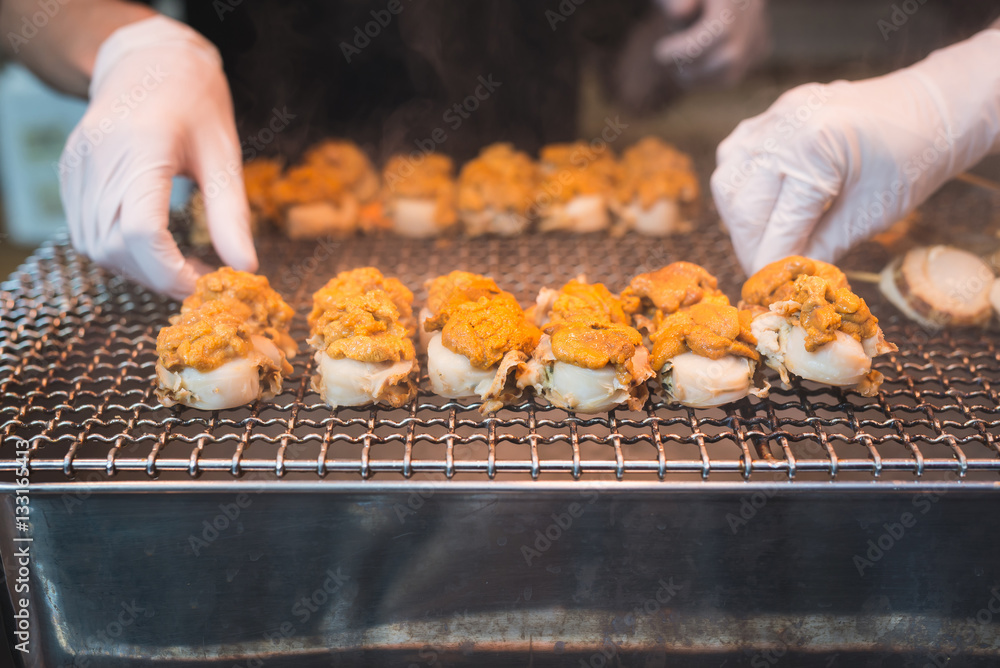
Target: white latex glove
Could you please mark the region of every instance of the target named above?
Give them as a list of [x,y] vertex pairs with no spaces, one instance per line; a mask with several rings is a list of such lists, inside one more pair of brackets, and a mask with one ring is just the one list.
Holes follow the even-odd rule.
[[192,292],[200,270],[182,255],[168,230],[169,199],[172,177],[181,174],[196,180],[205,195],[206,213],[213,243],[222,260],[235,268],[255,272],[258,261],[250,229],[250,214],[243,186],[240,145],[237,138],[230,95],[217,50],[197,32],[167,17],[157,16],[123,26],[108,37],[98,51],[90,86],[90,103],[83,119],[70,135],[59,163],[61,194],[74,247],[104,267],[116,270],[158,292],[180,299]]
[[1000,30],[987,30],[968,40],[940,50],[911,67],[871,80],[804,85],[786,92],[764,113],[741,123],[719,146],[711,187],[720,216],[730,233],[738,257],[748,275],[770,262],[795,253],[833,262],[855,243],[889,226],[928,198],[942,184],[1000,147]]
[[747,71],[766,56],[770,48],[769,27],[765,0],[655,0],[670,20],[681,22],[700,16],[690,27],[662,38],[655,46],[655,55],[660,64],[676,66],[678,82],[688,85],[698,82],[734,83],[743,78]]

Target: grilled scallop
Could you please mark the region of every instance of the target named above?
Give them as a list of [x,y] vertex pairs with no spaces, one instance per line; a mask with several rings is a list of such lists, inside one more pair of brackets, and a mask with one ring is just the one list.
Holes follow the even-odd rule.
[[376,268],[364,268],[340,273],[314,294],[314,306],[309,318],[312,334],[308,342],[314,348],[317,372],[312,379],[312,386],[332,408],[365,405],[380,402],[396,407],[406,404],[415,396],[419,369],[413,344],[412,293],[396,279],[384,277]]
[[539,178],[538,168],[527,154],[514,150],[510,144],[500,143],[485,147],[477,157],[464,165],[458,178],[458,214],[466,234],[470,236],[493,234],[508,236],[519,234],[526,229],[530,222],[529,211],[531,209]]
[[739,311],[736,307],[716,302],[702,302],[677,311],[661,319],[656,330],[652,335],[652,367],[658,374],[665,391],[671,399],[683,405],[700,408],[719,406],[739,400],[751,394],[762,397],[767,395],[767,384],[760,388],[754,386],[753,379],[760,356],[755,347],[757,342],[750,331],[752,316],[749,311]]
[[521,398],[521,389],[515,380],[538,341],[540,334],[537,327],[530,323],[512,294],[494,289],[495,285],[490,279],[460,272],[454,272],[431,283],[429,309],[430,315],[422,325],[430,335],[428,346],[428,375],[433,392],[446,398],[483,400],[482,413],[492,412]]
[[271,187],[271,197],[281,214],[275,217],[278,225],[290,239],[311,239],[329,235],[342,236],[350,234],[359,228],[361,209],[375,200],[379,189],[378,176],[366,155],[352,142],[340,140],[327,140],[315,146],[306,153],[301,163],[290,167]]
[[422,352],[427,352],[432,332],[425,328],[425,323],[440,314],[445,308],[454,306],[461,302],[475,301],[484,296],[490,297],[499,295],[503,292],[493,279],[466,271],[453,271],[446,275],[440,276],[427,282],[428,297],[426,305],[420,310],[418,317],[418,328],[420,348]]
[[243,303],[229,299],[218,299],[189,310],[161,330],[157,339],[158,360],[156,366],[158,387],[155,394],[166,407],[179,404],[204,410],[217,410],[237,407],[262,398],[271,398],[281,390],[283,376],[292,372],[284,354],[272,340],[260,334],[250,322],[250,309]]
[[618,171],[617,163],[609,151],[594,151],[585,141],[574,144],[557,144],[543,148],[541,155],[541,179],[536,197],[540,218],[539,227],[542,231],[563,230],[580,233],[596,232],[607,229],[611,222],[611,210]]
[[602,284],[589,284],[581,277],[557,290],[542,289],[532,313],[535,322],[543,326],[543,334],[518,382],[521,387],[531,386],[554,405],[564,409],[584,413],[606,412],[624,403],[634,410],[642,407],[648,393],[644,382],[654,374],[649,366],[649,353],[642,343],[642,335],[632,327],[619,299]]
[[883,379],[881,374],[871,368],[873,357],[897,350],[894,345],[886,342],[876,319],[862,299],[852,292],[844,274],[832,265],[796,256],[792,256],[765,267],[746,282],[742,292],[744,305],[756,311],[750,329],[757,342],[757,350],[763,355],[767,365],[779,372],[783,382],[789,383],[789,373],[821,383],[838,386],[853,386],[866,397],[875,395]]
[[616,209],[624,227],[649,236],[662,236],[690,230],[691,222],[699,192],[699,185],[689,157],[654,137],[646,137],[623,153],[621,164],[621,173],[616,190]]
[[392,157],[383,170],[383,187],[382,196],[385,213],[393,230],[401,236],[417,238],[436,236],[457,222],[456,203],[456,189],[453,163],[447,156],[431,153],[416,160],[404,155]]
[[929,329],[941,329],[947,327],[984,326],[990,321],[993,312],[990,296],[995,280],[993,272],[989,265],[976,255],[948,246],[917,247],[892,262],[881,272],[879,286],[885,296],[909,318]]
[[165,405],[181,404],[206,410],[232,408],[262,398],[271,398],[281,391],[283,377],[292,371],[286,359],[297,354],[297,346],[287,331],[294,312],[263,277],[224,267],[198,278],[195,292],[182,303],[181,313],[171,319],[171,324],[160,331],[157,341],[157,395]]

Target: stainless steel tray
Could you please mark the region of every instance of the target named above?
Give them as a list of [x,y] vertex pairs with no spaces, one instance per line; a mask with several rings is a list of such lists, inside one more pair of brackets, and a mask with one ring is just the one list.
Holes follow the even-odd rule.
[[[13,476],[16,439],[30,442],[33,648],[24,665],[158,666],[469,665],[774,665],[923,665],[944,650],[953,665],[995,665],[1000,647],[993,588],[999,585],[1000,357],[994,330],[932,334],[901,320],[870,286],[857,286],[901,350],[875,364],[888,380],[875,399],[805,383],[723,409],[693,410],[668,405],[656,391],[642,411],[577,417],[533,399],[484,419],[473,404],[440,400],[426,390],[407,408],[330,411],[308,387],[312,361],[300,354],[285,391],[272,402],[217,414],[161,407],[152,396],[156,333],[177,306],[94,267],[59,242],[42,248],[0,288],[0,472]],[[369,264],[400,277],[423,299],[423,280],[458,267],[491,274],[526,303],[542,285],[557,285],[583,272],[619,291],[632,275],[678,259],[700,262],[716,274],[732,298],[742,280],[725,235],[709,219],[697,234],[659,242],[640,237],[558,236],[421,242],[356,238],[301,245],[270,238],[262,241],[262,270],[303,315],[312,291],[339,270]],[[13,484],[2,484],[1,555],[13,590]],[[876,269],[884,256],[871,245],[849,260],[857,268]],[[293,331],[302,340],[307,326],[300,316]]]

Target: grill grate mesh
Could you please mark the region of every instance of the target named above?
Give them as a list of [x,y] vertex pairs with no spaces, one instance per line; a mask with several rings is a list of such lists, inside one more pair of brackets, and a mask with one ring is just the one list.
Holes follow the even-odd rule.
[[[284,390],[273,402],[216,413],[161,407],[153,394],[156,334],[177,305],[93,266],[61,242],[44,246],[0,288],[0,470],[14,470],[14,439],[28,439],[33,480],[230,478],[237,475],[302,479],[375,478],[530,479],[765,480],[995,480],[1000,466],[1000,355],[991,332],[965,331],[930,334],[903,319],[868,285],[856,285],[901,351],[875,362],[887,381],[875,399],[807,383],[773,389],[770,400],[748,400],[724,409],[692,410],[666,405],[661,391],[654,391],[643,412],[616,411],[596,417],[574,416],[535,399],[483,419],[477,407],[431,396],[425,377],[417,400],[406,409],[328,409],[308,387],[313,365],[307,350],[298,356]],[[620,291],[632,275],[681,259],[699,262],[715,273],[730,297],[736,297],[743,279],[724,233],[713,229],[660,243],[638,236],[529,236],[519,239],[411,241],[365,238],[298,244],[274,238],[260,242],[262,271],[298,311],[292,334],[304,342],[310,294],[337,271],[370,264],[404,281],[422,302],[424,280],[457,268],[490,274],[527,304],[542,285],[557,286],[580,273]],[[870,249],[851,261],[868,269],[879,267]]]

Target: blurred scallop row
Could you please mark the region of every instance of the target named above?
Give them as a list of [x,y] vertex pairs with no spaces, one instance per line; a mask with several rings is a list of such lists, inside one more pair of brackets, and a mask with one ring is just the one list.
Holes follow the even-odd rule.
[[[561,230],[580,233],[631,230],[655,237],[689,230],[699,204],[699,184],[689,156],[652,135],[627,148],[619,159],[605,143],[596,148],[584,141],[543,147],[537,160],[505,143],[490,144],[457,172],[453,161],[444,154],[415,152],[390,158],[379,174],[365,153],[354,143],[344,140],[326,140],[311,148],[297,164],[285,165],[280,159],[260,158],[244,164],[244,183],[257,230],[272,225],[294,240],[386,231],[405,237],[431,237],[448,234],[513,236],[535,228],[540,231]],[[192,198],[192,243],[209,243],[201,193]]]

